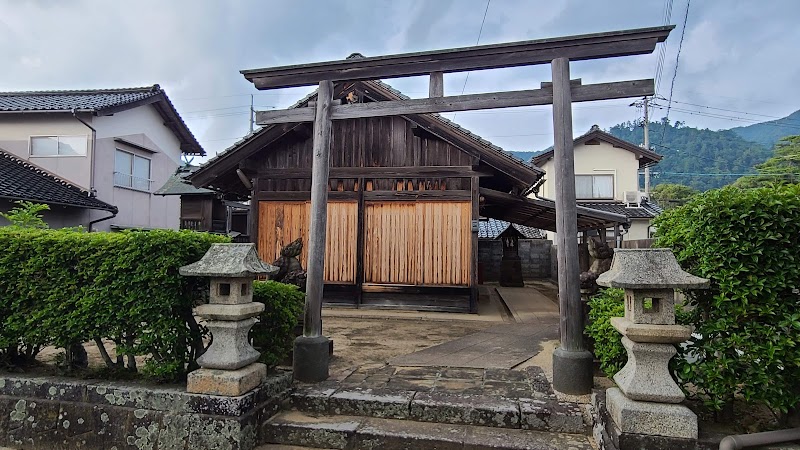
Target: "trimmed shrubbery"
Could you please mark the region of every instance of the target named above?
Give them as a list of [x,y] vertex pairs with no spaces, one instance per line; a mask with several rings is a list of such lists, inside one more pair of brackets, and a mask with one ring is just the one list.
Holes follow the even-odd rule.
[[701,194],[683,207],[663,213],[655,223],[658,229],[656,246],[672,248],[683,268],[694,274],[711,279],[711,289],[688,292],[687,298],[690,311],[688,321],[695,326],[695,339],[679,351],[675,375],[684,385],[693,384],[696,388],[696,395],[715,411],[730,406],[735,398],[765,405],[778,415],[797,407],[800,400],[800,295],[800,249],[797,242],[800,235],[800,184],[751,189],[725,188]]
[[294,330],[303,313],[305,296],[296,286],[272,281],[255,281],[253,289],[254,301],[264,303],[266,307],[264,312],[259,317],[259,322],[251,328],[250,337],[254,346],[261,354],[260,361],[270,366],[274,366],[282,362],[292,350],[294,337]]
[[13,365],[33,356],[40,348],[51,345],[69,349],[82,342],[112,340],[118,354],[127,355],[127,361],[103,358],[110,367],[137,370],[134,355],[149,355],[142,371],[159,379],[174,379],[183,376],[202,350],[205,331],[192,318],[192,304],[208,285],[205,279],[178,276],[178,268],[201,258],[213,242],[226,242],[226,237],[197,232],[163,230],[140,232],[92,233],[64,230],[43,230],[9,227],[0,229],[0,352]]
[[[167,230],[87,233],[73,230],[48,230],[13,226],[0,229],[0,365],[23,365],[30,362],[44,346],[64,347],[68,367],[79,365],[81,342],[95,342],[107,366],[114,371],[121,369],[139,371],[156,380],[172,381],[184,378],[187,372],[197,367],[195,360],[207,348],[207,330],[195,320],[191,309],[207,297],[208,280],[200,277],[183,277],[178,274],[179,267],[199,260],[213,243],[230,241],[227,237],[205,233]],[[266,308],[254,330],[255,344],[261,348],[264,362],[272,365],[284,358],[291,347],[292,331],[302,310],[303,296],[295,287],[272,282],[256,284],[254,300],[266,303]],[[113,342],[118,357],[109,356],[102,342]],[[135,356],[145,356],[144,367],[137,367]]]
[[[711,280],[711,289],[686,292],[687,307],[679,313],[678,323],[691,324],[695,329],[694,340],[678,348],[679,355],[671,361],[673,374],[689,395],[701,400],[713,411],[730,410],[735,399],[766,406],[780,417],[796,408],[800,401],[800,287],[800,249],[796,243],[800,234],[800,185],[786,185],[747,190],[729,187],[700,194],[684,206],[667,211],[656,219],[657,237],[654,247],[670,247],[685,271]],[[592,324],[587,332],[596,340],[596,353],[608,375],[612,375],[625,361],[624,350],[619,342],[620,336],[607,321],[610,316],[623,316],[622,302],[614,290],[607,290],[592,301]]]
[[587,326],[586,333],[594,341],[594,352],[600,363],[600,369],[609,377],[613,377],[625,364],[627,360],[627,353],[621,342],[621,336],[610,323],[611,317],[624,317],[624,290],[611,288],[602,290],[589,301],[590,308],[589,315],[590,322]]

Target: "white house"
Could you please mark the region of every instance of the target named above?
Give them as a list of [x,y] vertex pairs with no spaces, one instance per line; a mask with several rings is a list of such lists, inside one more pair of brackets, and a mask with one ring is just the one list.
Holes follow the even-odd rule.
[[[574,140],[576,188],[576,195],[579,205],[599,210],[625,215],[630,219],[631,227],[623,237],[625,240],[644,239],[651,237],[651,220],[662,211],[657,205],[649,202],[645,194],[639,190],[639,169],[660,162],[662,156],[615,137],[601,130],[595,125],[585,134]],[[545,170],[546,174],[554,173],[553,150],[551,149],[531,159],[533,164]],[[549,199],[555,199],[555,184],[545,175],[545,182],[540,186],[538,196]],[[548,239],[553,239],[553,233],[548,232]]]
[[139,88],[71,91],[0,92],[0,153],[6,154],[8,162],[0,177],[10,179],[10,172],[20,173],[20,165],[68,187],[72,194],[85,196],[99,201],[87,206],[80,202],[62,202],[56,194],[41,191],[47,183],[10,183],[0,190],[0,210],[8,210],[13,200],[28,200],[51,204],[51,212],[44,217],[53,226],[82,226],[96,230],[131,228],[179,228],[180,198],[153,195],[154,191],[165,183],[181,164],[181,155],[205,155],[204,151],[183,121],[164,91],[157,85]]

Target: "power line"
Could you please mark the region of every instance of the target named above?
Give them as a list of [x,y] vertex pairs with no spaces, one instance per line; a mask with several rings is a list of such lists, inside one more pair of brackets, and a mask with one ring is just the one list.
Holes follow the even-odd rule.
[[[756,119],[726,115],[710,112],[698,111],[682,108],[672,107],[671,109],[682,113],[704,117],[750,123],[757,123],[762,125],[785,129],[795,129],[800,130],[800,124],[795,125],[794,123],[779,124],[767,122],[763,122]],[[667,109],[667,107],[663,105],[653,104],[652,107],[660,109]],[[666,130],[667,126],[663,129]]]
[[[488,12],[489,7],[492,0],[487,0],[487,2],[485,10],[479,31],[478,37],[475,45],[479,45],[481,36],[482,36],[482,32]],[[464,84],[462,88],[461,94],[463,95],[471,72],[467,72]]]
[[[487,2],[479,31],[478,37],[475,45],[479,45],[488,11],[491,1],[492,0],[487,0]],[[464,84],[462,88],[461,95],[463,95],[465,91],[467,84],[471,71],[467,73],[465,79]],[[457,113],[452,116],[454,121]]]
[[[661,45],[659,49],[655,75],[655,89],[657,94],[662,74],[668,46],[668,41],[664,41]],[[673,0],[666,0],[664,9],[663,22],[664,25],[668,25],[671,20],[671,16],[673,4]]]
[[[679,45],[676,56],[675,70],[674,71],[670,87],[669,101],[667,109],[666,117],[668,120],[671,105],[674,86],[676,78],[678,71],[680,54],[682,49],[682,44],[684,39],[690,6],[690,1],[692,0],[687,0],[687,5],[684,18],[683,23]],[[661,142],[663,142],[665,136],[666,130],[665,126],[662,132]]]
[[761,114],[728,109],[696,104],[692,103],[684,102],[673,100],[674,103],[682,104],[687,105],[722,111],[729,112],[744,114],[768,118],[779,120],[783,120],[789,123],[795,123],[800,125],[800,122],[795,122],[791,120],[785,120],[785,117],[780,117]]

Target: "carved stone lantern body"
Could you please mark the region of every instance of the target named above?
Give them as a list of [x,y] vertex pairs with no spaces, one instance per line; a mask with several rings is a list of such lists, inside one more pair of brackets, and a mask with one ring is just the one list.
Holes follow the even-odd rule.
[[255,276],[274,274],[279,269],[259,260],[254,244],[239,243],[235,244],[213,244],[200,261],[180,268],[180,274],[186,276],[205,276],[210,278],[209,303],[197,307],[194,313],[204,318],[212,336],[212,343],[203,355],[196,360],[202,369],[191,372],[186,380],[188,392],[230,396],[241,395],[259,385],[266,375],[266,366],[256,362],[261,354],[249,344],[248,334],[251,327],[258,321],[254,318],[264,310],[264,304],[252,301],[252,283]]
[[690,289],[707,288],[709,281],[684,272],[680,267],[670,249],[616,249],[610,270],[598,277],[597,284],[604,286],[625,289],[625,316],[611,318],[611,324],[623,335],[622,342],[628,353],[628,363],[613,377],[619,388],[609,389],[607,393],[609,410],[613,419],[623,432],[697,439],[697,417],[687,408],[680,404],[686,397],[671,377],[668,368],[668,362],[676,353],[675,344],[685,341],[691,336],[691,328],[675,324],[675,289]]

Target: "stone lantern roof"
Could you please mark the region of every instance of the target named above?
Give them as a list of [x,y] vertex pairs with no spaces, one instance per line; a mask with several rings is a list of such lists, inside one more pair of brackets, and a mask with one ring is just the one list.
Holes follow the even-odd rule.
[[255,277],[261,275],[269,275],[277,273],[279,268],[260,260],[253,243],[232,243],[228,244],[213,244],[199,261],[179,268],[179,274],[185,276],[197,276],[234,278]]
[[672,251],[667,248],[655,249],[615,249],[611,269],[598,277],[597,282],[601,286],[630,289],[700,289],[709,287],[709,280],[689,274],[681,269]]

